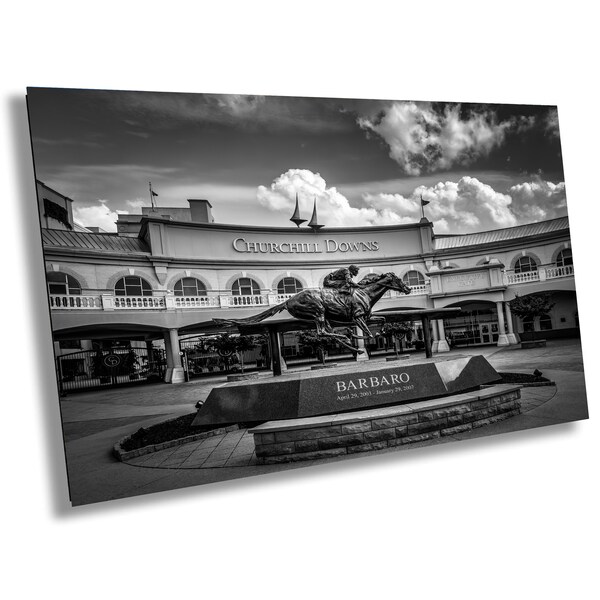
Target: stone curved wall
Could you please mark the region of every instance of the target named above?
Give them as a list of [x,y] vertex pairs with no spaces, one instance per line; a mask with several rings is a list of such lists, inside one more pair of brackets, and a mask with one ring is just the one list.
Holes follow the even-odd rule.
[[469,393],[397,406],[301,419],[268,422],[251,430],[254,436],[257,460],[264,464],[310,460],[333,457],[374,450],[379,450],[456,434],[514,416],[521,411],[520,386],[502,384]]

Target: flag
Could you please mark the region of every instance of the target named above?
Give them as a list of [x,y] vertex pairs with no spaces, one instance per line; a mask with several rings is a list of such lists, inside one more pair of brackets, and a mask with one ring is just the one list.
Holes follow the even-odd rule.
[[421,197],[421,206],[423,207],[429,204],[430,202],[431,201],[423,200],[422,195]]
[[152,190],[151,189],[151,193],[153,197],[158,197],[158,194]]

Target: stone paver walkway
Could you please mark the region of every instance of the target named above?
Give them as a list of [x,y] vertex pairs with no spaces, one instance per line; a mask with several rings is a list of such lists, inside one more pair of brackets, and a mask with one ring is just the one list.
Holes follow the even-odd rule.
[[[124,461],[128,464],[139,467],[169,469],[200,469],[234,467],[247,467],[257,465],[253,436],[245,429],[224,434],[166,449]],[[556,388],[551,386],[521,388],[522,415],[538,407],[552,399],[556,393]]]
[[253,435],[244,430],[239,430],[178,446],[142,456],[126,461],[129,465],[156,468],[192,469],[205,468],[236,467],[244,467],[256,463]]
[[[134,462],[120,463],[111,454],[115,442],[137,430],[195,410],[194,403],[208,394],[212,387],[226,384],[224,376],[172,386],[159,384],[69,395],[61,400],[60,405],[66,440],[65,446],[71,500],[74,506],[205,484],[294,469],[354,458],[349,456],[275,465],[258,465],[253,454],[253,438],[245,431],[232,432],[225,436],[194,442],[140,457]],[[429,441],[383,450],[360,453],[357,458],[381,453],[404,451],[426,445],[435,445],[581,420],[588,417],[581,348],[577,340],[548,341],[548,347],[528,350],[490,347],[451,351],[446,357],[468,354],[483,354],[497,370],[527,372],[540,368],[548,378],[556,381],[557,387],[522,388],[522,414],[463,434],[440,438],[433,444]]]

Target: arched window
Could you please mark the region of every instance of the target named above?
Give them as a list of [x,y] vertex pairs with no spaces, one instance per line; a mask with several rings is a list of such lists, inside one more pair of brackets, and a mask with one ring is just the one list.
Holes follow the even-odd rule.
[[546,314],[541,316],[539,321],[540,325],[540,330],[544,331],[547,330],[551,330],[552,328],[552,322],[550,316]]
[[232,294],[235,296],[260,295],[260,287],[257,282],[252,279],[247,277],[237,279],[232,286]]
[[118,280],[115,286],[115,296],[152,296],[152,290],[150,284],[145,280],[138,276],[127,276]]
[[515,273],[523,273],[537,271],[537,265],[534,259],[528,256],[524,256],[519,258],[515,265],[514,269]]
[[285,277],[278,283],[277,288],[277,294],[295,294],[303,290],[303,287],[300,281],[295,278],[291,277]]
[[174,296],[190,296],[194,297],[201,296],[206,296],[207,294],[205,285],[198,279],[190,277],[186,277],[176,281],[174,288]]
[[425,285],[425,279],[422,273],[415,270],[411,270],[406,273],[403,277],[403,282],[412,287],[415,286],[420,286]]
[[50,295],[81,295],[81,286],[75,278],[65,273],[59,272],[52,272],[47,273],[48,291]]
[[560,251],[556,259],[556,265],[559,267],[572,266],[573,264],[572,251],[569,247]]
[[522,319],[523,327],[523,331],[525,332],[529,332],[534,331],[534,320],[532,317],[528,316],[529,317],[525,317]]

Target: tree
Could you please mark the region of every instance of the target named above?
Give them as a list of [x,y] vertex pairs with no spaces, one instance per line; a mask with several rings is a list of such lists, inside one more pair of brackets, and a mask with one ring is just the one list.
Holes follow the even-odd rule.
[[394,350],[397,357],[398,355],[398,347],[402,339],[406,338],[408,342],[412,339],[413,329],[412,324],[404,322],[390,322],[384,324],[381,328],[379,335],[393,339],[394,345]]
[[208,344],[212,350],[217,352],[222,357],[227,358],[234,354],[238,356],[242,373],[244,373],[244,364],[243,353],[256,347],[257,343],[253,336],[247,336],[241,335],[237,336],[233,336],[226,332],[212,338]]
[[317,335],[315,328],[310,330],[303,330],[298,335],[299,344],[302,348],[311,350],[312,354],[316,355],[323,365],[325,364],[325,355],[326,351],[329,347],[330,342],[326,337]]
[[535,318],[547,315],[555,303],[551,301],[551,293],[541,293],[536,295],[521,296],[517,295],[514,299],[509,302],[511,311],[517,316],[524,320],[529,319],[533,320],[534,331],[537,331],[535,322]]

